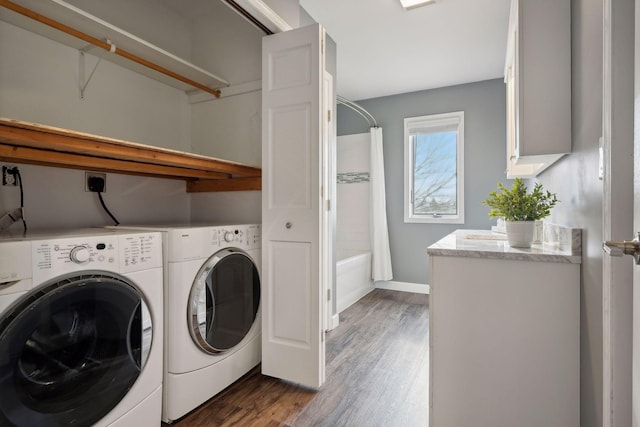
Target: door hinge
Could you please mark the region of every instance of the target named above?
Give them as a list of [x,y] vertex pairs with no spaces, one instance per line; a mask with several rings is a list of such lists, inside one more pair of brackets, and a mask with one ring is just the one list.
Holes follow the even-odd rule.
[[331,301],[331,289],[327,289],[327,300],[330,301]]
[[331,110],[327,110],[327,121],[330,122],[331,122]]
[[330,200],[326,200],[326,211],[330,211],[331,209],[331,202]]

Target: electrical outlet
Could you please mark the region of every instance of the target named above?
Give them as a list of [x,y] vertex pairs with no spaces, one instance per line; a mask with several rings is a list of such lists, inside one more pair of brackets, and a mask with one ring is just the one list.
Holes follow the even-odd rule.
[[88,192],[96,192],[96,191],[91,184],[95,178],[102,179],[103,185],[102,193],[106,193],[106,173],[92,172],[85,172],[85,191]]
[[11,166],[2,166],[2,185],[5,186],[16,186],[17,184],[17,180],[16,176],[15,167]]

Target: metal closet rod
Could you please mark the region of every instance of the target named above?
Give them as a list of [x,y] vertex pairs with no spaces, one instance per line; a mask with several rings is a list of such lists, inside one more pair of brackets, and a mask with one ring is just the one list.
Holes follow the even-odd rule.
[[220,98],[221,91],[213,89],[174,72],[154,63],[139,57],[125,50],[118,48],[113,44],[99,39],[40,14],[32,10],[19,5],[8,0],[0,0],[0,5],[15,12],[58,30],[97,46],[105,50],[123,57],[180,81]]
[[337,103],[341,104],[353,110],[359,114],[369,123],[370,127],[379,127],[375,119],[368,111],[358,104],[343,97],[339,95],[336,96]]

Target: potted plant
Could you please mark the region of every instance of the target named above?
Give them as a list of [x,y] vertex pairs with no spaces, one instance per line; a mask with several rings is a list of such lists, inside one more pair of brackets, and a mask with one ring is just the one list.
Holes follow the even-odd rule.
[[492,208],[489,213],[489,217],[503,217],[506,225],[507,239],[511,247],[530,248],[533,240],[535,221],[549,216],[552,208],[558,203],[557,195],[543,190],[542,184],[536,183],[531,193],[527,193],[527,188],[521,178],[516,178],[511,189],[505,187],[502,183],[498,183],[499,191],[494,191],[490,193],[488,198],[481,202]]

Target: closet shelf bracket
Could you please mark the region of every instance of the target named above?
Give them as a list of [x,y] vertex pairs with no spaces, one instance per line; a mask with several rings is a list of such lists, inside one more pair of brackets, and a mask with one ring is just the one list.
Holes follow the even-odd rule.
[[88,77],[86,77],[86,58],[85,53],[89,51],[93,46],[89,45],[88,46],[79,50],[79,82],[80,98],[84,100],[84,93],[94,74],[100,64],[102,60],[102,56],[97,56],[97,61],[90,72]]

